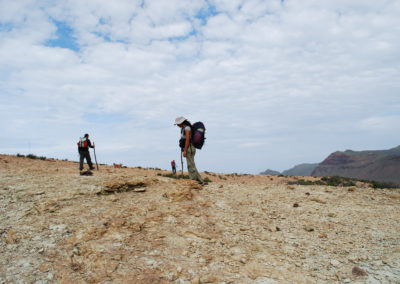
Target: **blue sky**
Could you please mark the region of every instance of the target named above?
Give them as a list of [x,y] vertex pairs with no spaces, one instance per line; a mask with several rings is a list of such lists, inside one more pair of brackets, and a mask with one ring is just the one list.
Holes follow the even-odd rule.
[[69,49],[76,52],[79,52],[80,50],[73,33],[74,31],[72,27],[67,24],[69,23],[64,22],[60,22],[56,20],[52,21],[56,28],[55,38],[50,39],[46,41],[45,45],[49,47],[57,47]]
[[284,170],[303,162],[320,162],[333,151],[350,149],[357,150],[387,149],[399,145],[400,131],[400,4],[396,0],[378,1],[349,0],[327,1],[233,0],[151,1],[116,0],[0,1],[0,154],[30,153],[64,159],[77,160],[76,141],[86,132],[96,143],[99,163],[121,163],[132,166],[169,168],[170,159],[180,160],[177,144],[179,130],[172,125],[176,116],[185,116],[193,122],[202,120],[207,128],[207,145],[195,156],[200,171],[257,173],[267,169]]

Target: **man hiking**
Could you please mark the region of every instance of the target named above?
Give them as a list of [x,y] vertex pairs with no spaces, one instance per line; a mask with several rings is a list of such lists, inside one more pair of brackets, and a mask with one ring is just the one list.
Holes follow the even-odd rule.
[[175,176],[176,173],[176,165],[175,160],[172,160],[171,162],[172,172]]
[[190,179],[198,181],[200,184],[204,185],[206,184],[198,172],[195,164],[194,157],[196,153],[196,148],[192,145],[191,140],[191,136],[192,126],[190,122],[186,118],[182,117],[177,117],[174,124],[181,128],[181,137],[179,141],[179,145],[180,145],[183,157],[185,157],[187,162],[187,166],[189,174]]
[[79,142],[78,143],[78,150],[80,157],[80,166],[79,168],[81,172],[83,169],[84,158],[86,161],[89,166],[90,170],[92,170],[94,169],[93,164],[91,160],[89,149],[89,147],[92,148],[94,148],[89,138],[89,134],[85,134],[83,138],[80,138]]

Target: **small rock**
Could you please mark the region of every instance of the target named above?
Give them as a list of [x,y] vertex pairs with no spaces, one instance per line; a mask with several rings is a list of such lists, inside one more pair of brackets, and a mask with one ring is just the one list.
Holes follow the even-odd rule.
[[384,263],[380,260],[375,260],[377,261],[373,261],[372,264],[372,265],[377,266],[382,266],[383,264]]
[[281,230],[278,226],[272,226],[267,229],[271,232],[277,232]]
[[375,277],[371,276],[369,276],[365,283],[370,284],[376,284],[389,283],[391,282],[384,282],[383,279],[380,278],[376,279]]
[[316,198],[312,198],[309,200],[322,204],[326,204],[327,202],[323,200]]
[[356,262],[358,261],[358,257],[355,255],[351,255],[347,258],[349,262],[357,263]]
[[200,283],[215,283],[219,280],[214,276],[210,275],[207,275],[202,277],[201,276]]
[[294,203],[293,206],[294,207],[296,208],[300,206],[299,205],[298,203]]
[[279,283],[275,280],[271,278],[264,277],[260,277],[256,279],[255,278],[255,283],[258,284],[276,284]]
[[165,275],[164,276],[167,280],[171,281],[175,281],[178,277],[177,273],[175,272],[170,272]]
[[19,238],[17,236],[17,231],[11,229],[7,232],[6,241],[7,244],[15,244],[19,242]]
[[157,265],[157,261],[153,259],[147,258],[149,259],[145,259],[145,264],[148,266],[152,267],[156,267]]
[[30,267],[32,266],[30,262],[28,260],[22,259],[19,261],[18,260],[18,265],[21,267],[27,268],[25,267]]
[[322,232],[324,233],[319,234],[319,238],[327,238],[328,237],[326,233]]
[[308,231],[306,232],[310,232],[314,231],[314,228],[308,227],[304,227],[304,230]]
[[67,228],[68,227],[64,224],[52,224],[54,225],[50,225],[49,228],[51,230],[59,232],[64,232]]
[[332,261],[330,262],[332,266],[335,266],[336,267],[340,265],[340,262],[338,260],[332,259],[334,260],[330,260]]
[[352,270],[352,274],[358,276],[363,276],[367,275],[367,272],[360,268],[356,266],[354,266]]

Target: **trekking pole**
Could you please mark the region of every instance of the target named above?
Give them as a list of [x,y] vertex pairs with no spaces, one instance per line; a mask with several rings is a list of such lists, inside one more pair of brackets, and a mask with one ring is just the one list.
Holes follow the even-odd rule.
[[181,174],[183,178],[183,159],[182,154],[183,156],[183,152],[181,150]]
[[95,160],[96,164],[97,170],[99,170],[98,163],[97,164],[97,159],[95,149],[95,144],[93,141],[93,144],[94,148],[93,146]]

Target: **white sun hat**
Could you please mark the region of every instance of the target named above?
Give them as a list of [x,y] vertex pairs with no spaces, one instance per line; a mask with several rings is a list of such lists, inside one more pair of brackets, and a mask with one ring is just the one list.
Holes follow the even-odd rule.
[[182,123],[187,119],[185,118],[181,116],[182,117],[177,117],[175,120],[175,125],[177,125]]

